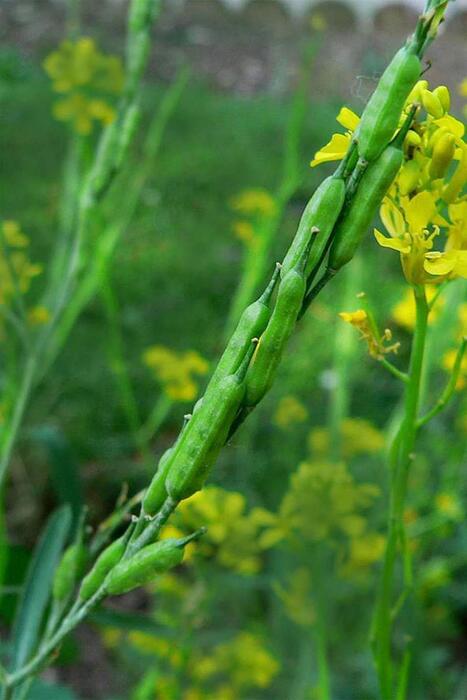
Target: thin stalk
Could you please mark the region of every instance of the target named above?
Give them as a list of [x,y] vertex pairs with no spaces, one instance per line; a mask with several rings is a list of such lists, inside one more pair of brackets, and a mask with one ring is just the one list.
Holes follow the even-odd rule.
[[403,415],[400,427],[391,447],[393,463],[390,488],[390,501],[387,544],[383,563],[383,567],[373,622],[373,651],[383,700],[392,700],[394,671],[391,648],[393,623],[392,602],[394,587],[394,575],[399,545],[404,546],[404,525],[403,516],[406,496],[408,475],[413,456],[413,452],[416,436],[422,374],[428,315],[429,311],[424,288],[418,286],[414,291],[416,310],[416,322],[411,351],[409,377],[405,390]]

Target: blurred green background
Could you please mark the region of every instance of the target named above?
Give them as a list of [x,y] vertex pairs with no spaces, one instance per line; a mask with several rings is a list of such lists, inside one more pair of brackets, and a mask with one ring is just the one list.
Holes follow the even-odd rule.
[[[229,308],[244,266],[248,246],[234,234],[239,215],[231,201],[244,190],[276,191],[282,174],[285,136],[305,47],[313,47],[314,55],[305,84],[306,110],[298,146],[299,178],[269,249],[270,266],[285,253],[307,199],[331,166],[310,169],[309,160],[336,129],[335,116],[343,103],[359,111],[385,63],[414,22],[414,11],[398,6],[381,10],[370,25],[362,25],[342,4],[327,2],[299,18],[292,18],[279,3],[257,0],[235,14],[213,0],[193,0],[187,3],[167,2],[157,27],[143,95],[144,117],[132,162],[137,175],[144,131],[183,64],[192,70],[167,126],[134,215],[116,249],[106,278],[75,324],[61,353],[34,395],[14,458],[6,496],[9,545],[7,586],[16,587],[40,528],[54,504],[63,500],[89,504],[91,524],[97,525],[113,508],[124,482],[134,494],[147,484],[159,455],[172,442],[194,401],[172,401],[143,354],[155,345],[180,354],[193,350],[212,366],[221,350]],[[383,329],[389,325],[400,344],[400,365],[407,359],[409,331],[394,318],[394,308],[404,297],[405,289],[396,256],[386,254],[368,238],[357,261],[324,291],[295,334],[272,391],[223,453],[211,483],[244,496],[243,510],[222,492],[212,496],[217,505],[191,516],[195,524],[224,522],[226,531],[178,575],[180,591],[171,576],[163,586],[115,600],[66,642],[58,666],[37,685],[32,698],[234,700],[315,698],[317,664],[315,596],[323,595],[334,696],[338,700],[369,700],[377,697],[367,640],[380,540],[368,541],[353,576],[342,573],[353,541],[348,532],[306,552],[296,545],[258,546],[266,516],[253,508],[277,512],[300,462],[325,464],[332,459],[332,422],[345,420],[343,455],[352,494],[365,483],[377,490],[359,510],[373,536],[384,534],[386,473],[382,434],[391,430],[401,393],[396,381],[367,355],[363,344],[338,318],[338,311],[357,309],[356,293],[365,291]],[[411,511],[417,571],[417,663],[422,672],[414,681],[411,699],[460,700],[466,697],[467,569],[465,528],[466,392],[422,435],[413,474]],[[66,35],[65,3],[19,1],[1,6],[2,44],[0,52],[2,219],[18,221],[30,240],[30,258],[46,267],[55,242],[69,127],[52,118],[54,95],[42,62]],[[464,104],[459,89],[465,68],[465,14],[453,18],[429,55],[433,63],[428,80],[449,85],[458,117]],[[427,398],[433,398],[445,380],[441,357],[455,345],[459,310],[465,302],[465,283],[450,290],[432,333]],[[126,2],[83,3],[81,35],[92,36],[102,51],[122,55]],[[134,431],[135,408],[142,422],[155,410],[157,429],[149,440],[151,458],[142,450]],[[3,630],[11,617],[15,591],[2,599]],[[32,304],[38,299],[44,276],[39,276],[28,293]],[[182,660],[170,657],[163,640],[172,640]],[[241,571],[238,562],[252,555],[252,571]],[[207,379],[204,372],[194,379],[200,392]],[[95,141],[97,129],[88,138],[89,150]],[[202,667],[210,659],[217,669]]]

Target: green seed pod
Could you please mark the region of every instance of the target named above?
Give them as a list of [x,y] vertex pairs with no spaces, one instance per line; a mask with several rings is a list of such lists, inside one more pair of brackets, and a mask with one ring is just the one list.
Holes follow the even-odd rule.
[[184,553],[184,546],[195,537],[199,537],[200,531],[184,539],[169,539],[160,541],[145,547],[130,558],[122,561],[110,572],[106,579],[105,584],[106,591],[111,595],[119,595],[146,584],[153,580],[156,575],[166,571],[182,562]]
[[141,109],[139,104],[132,104],[125,112],[119,133],[119,138],[114,159],[114,167],[118,170],[121,168],[140,122],[141,114]]
[[444,177],[454,157],[456,149],[456,141],[454,136],[449,133],[443,133],[434,146],[432,157],[429,168],[429,174],[432,179],[438,179]]
[[332,275],[352,259],[363,237],[369,228],[378,209],[387,191],[397,174],[403,163],[403,154],[402,147],[416,111],[416,107],[412,108],[403,125],[393,142],[386,148],[378,159],[367,167],[362,176],[355,195],[351,200],[348,206],[344,208],[334,230],[333,239],[328,258],[327,269]]
[[287,342],[295,326],[302,304],[306,289],[305,269],[313,239],[311,237],[306,248],[302,251],[302,255],[297,264],[281,281],[275,306],[270,320],[266,329],[261,337],[246,376],[246,389],[244,403],[247,407],[255,406],[263,397],[272,385],[275,374]]
[[398,51],[384,72],[364,111],[357,132],[359,156],[370,162],[378,158],[393,136],[397,128],[402,111],[407,98],[420,76],[421,68],[420,60],[411,47],[405,46]]
[[142,504],[143,512],[149,515],[155,515],[160,509],[167,497],[167,492],[165,486],[166,479],[171,463],[171,459],[174,453],[175,445],[166,450],[161,457],[158,464],[157,470],[146,491]]
[[87,560],[87,551],[82,542],[78,542],[69,546],[65,551],[56,570],[53,581],[52,594],[54,599],[61,602],[68,598],[72,591],[77,581],[82,574]]
[[79,593],[79,599],[83,601],[89,600],[97,591],[100,588],[109,572],[117,565],[124,553],[129,536],[128,532],[104,549],[95,562],[91,570],[82,581]]
[[267,325],[271,314],[270,303],[272,295],[279,277],[281,266],[277,265],[270,281],[262,295],[245,309],[219,361],[206,389],[206,395],[215,389],[221,379],[236,372],[250,348],[252,338],[260,337]]
[[304,249],[308,246],[310,239],[310,233],[313,233],[312,245],[309,258],[306,265],[306,277],[318,263],[325,249],[331,233],[344,203],[345,195],[345,184],[342,177],[334,175],[325,179],[316,190],[307,205],[301,217],[296,235],[282,263],[281,275],[282,279],[294,268],[302,257]]
[[245,390],[244,378],[254,350],[252,344],[236,373],[222,378],[211,392],[205,396],[199,408],[193,415],[183,435],[170,467],[165,486],[169,496],[176,501],[187,498],[201,488],[227,437],[231,426],[241,404]]

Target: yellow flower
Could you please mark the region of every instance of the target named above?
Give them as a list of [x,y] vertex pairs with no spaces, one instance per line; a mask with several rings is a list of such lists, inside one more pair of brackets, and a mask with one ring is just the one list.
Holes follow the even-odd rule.
[[291,476],[289,488],[281,502],[276,520],[261,538],[263,542],[272,543],[295,537],[310,541],[328,540],[332,537],[342,535],[354,537],[362,533],[365,526],[365,520],[360,511],[367,508],[379,494],[379,490],[375,485],[367,483],[361,484],[356,483],[344,464],[331,464],[323,462],[302,462],[297,471]]
[[412,284],[425,284],[433,281],[433,277],[441,278],[462,277],[467,277],[467,251],[457,250],[433,251],[434,240],[439,235],[440,229],[434,222],[438,220],[435,194],[427,191],[417,193],[412,199],[403,198],[398,206],[386,199],[380,210],[381,218],[390,237],[384,236],[378,229],[374,229],[374,234],[379,245],[396,251],[400,253],[402,267],[407,281]]
[[463,508],[456,494],[447,492],[440,492],[435,499],[435,506],[438,511],[449,518],[455,521],[462,521],[464,516]]
[[241,493],[228,491],[214,486],[208,486],[181,503],[177,511],[175,522],[177,527],[188,533],[202,526],[207,526],[207,533],[199,543],[192,545],[197,551],[209,556],[213,556],[220,565],[242,575],[250,575],[258,572],[261,566],[261,546],[258,534],[265,521],[267,511],[256,509],[247,514],[246,509],[246,499]]
[[26,248],[29,244],[29,239],[21,230],[20,225],[16,221],[8,220],[4,220],[2,224],[3,241],[10,247],[19,248]]
[[371,566],[382,558],[384,552],[386,540],[381,534],[374,532],[367,532],[351,539],[348,557],[341,570],[343,576],[352,578],[355,577],[359,578],[365,576]]
[[164,346],[156,345],[147,349],[143,354],[143,363],[152,370],[157,380],[161,382],[166,395],[174,401],[192,401],[198,394],[199,386],[192,375],[206,375],[210,366],[196,351],[188,351],[184,353],[178,353]]
[[467,78],[464,78],[460,84],[459,85],[459,93],[462,97],[466,97],[467,99]]
[[267,688],[279,671],[279,665],[277,661],[263,645],[258,637],[248,632],[241,632],[231,641],[221,644],[214,648],[212,655],[219,670],[223,671],[228,676],[230,683],[235,688],[244,691],[250,688]]
[[351,142],[353,133],[356,129],[359,123],[360,119],[353,111],[346,107],[342,107],[336,119],[347,131],[345,134],[336,133],[332,136],[330,141],[317,152],[310,164],[312,168],[324,162],[339,160],[343,159],[347,152]]
[[48,55],[44,61],[44,69],[52,80],[54,91],[62,93],[69,92],[76,88],[90,85],[100,90],[119,93],[123,86],[123,69],[119,57],[101,54],[97,48],[93,39],[88,37],[82,37],[74,41],[66,40],[61,43],[57,50]]
[[47,323],[50,319],[50,313],[48,309],[44,306],[35,306],[28,311],[28,320],[30,324],[34,326],[39,325],[43,325]]
[[389,329],[385,330],[382,336],[380,336],[370,318],[365,310],[361,309],[354,312],[343,312],[339,313],[340,318],[353,326],[359,331],[361,339],[367,343],[369,354],[376,359],[381,359],[384,355],[392,352],[397,353],[400,343],[394,343],[390,345],[385,345],[385,341],[392,341],[392,335]]
[[[403,327],[410,331],[414,329],[415,325],[416,307],[413,293],[410,289],[406,289],[403,297],[393,308],[391,314],[392,318],[398,325]],[[443,305],[443,299],[438,299],[434,306],[429,318],[429,323],[432,323],[439,316],[439,312]],[[437,292],[436,288],[432,285],[426,285],[426,295],[428,302],[431,302]]]
[[287,396],[280,399],[273,418],[273,422],[279,427],[285,429],[296,423],[304,422],[308,416],[308,412],[305,406],[294,396]]
[[385,442],[384,435],[372,425],[369,421],[359,418],[346,418],[342,423],[341,428],[341,432],[343,440],[343,450],[344,456],[349,457],[356,454],[365,453],[374,453],[380,451],[384,446]]
[[103,100],[91,99],[79,93],[74,93],[56,102],[53,106],[53,114],[58,121],[70,122],[74,130],[79,134],[86,135],[92,131],[94,120],[100,121],[105,125],[111,123],[115,117],[115,110],[104,102]]
[[277,207],[274,199],[268,191],[261,189],[250,189],[241,192],[231,199],[230,205],[233,210],[243,214],[258,215],[265,217],[274,215]]
[[243,242],[246,246],[252,246],[256,241],[256,235],[254,227],[250,222],[246,221],[237,221],[232,224],[232,228],[236,237]]
[[67,40],[61,43],[57,50],[46,57],[43,65],[51,80],[54,91],[67,95],[53,105],[53,115],[60,121],[70,122],[73,129],[79,134],[86,135],[90,133],[96,121],[104,125],[110,124],[115,118],[115,109],[102,97],[102,93],[119,94],[123,88],[124,74],[119,57],[101,54],[92,38],[82,37],[74,41]]

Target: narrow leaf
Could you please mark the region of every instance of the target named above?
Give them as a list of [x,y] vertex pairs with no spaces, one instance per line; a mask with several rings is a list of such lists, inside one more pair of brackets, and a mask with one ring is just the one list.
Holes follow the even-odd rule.
[[50,517],[35,549],[29,565],[22,593],[19,600],[12,634],[12,654],[11,667],[12,671],[16,670],[26,663],[33,652],[37,642],[43,616],[49,599],[54,572],[70,530],[71,518],[70,506],[66,505],[56,510]]

